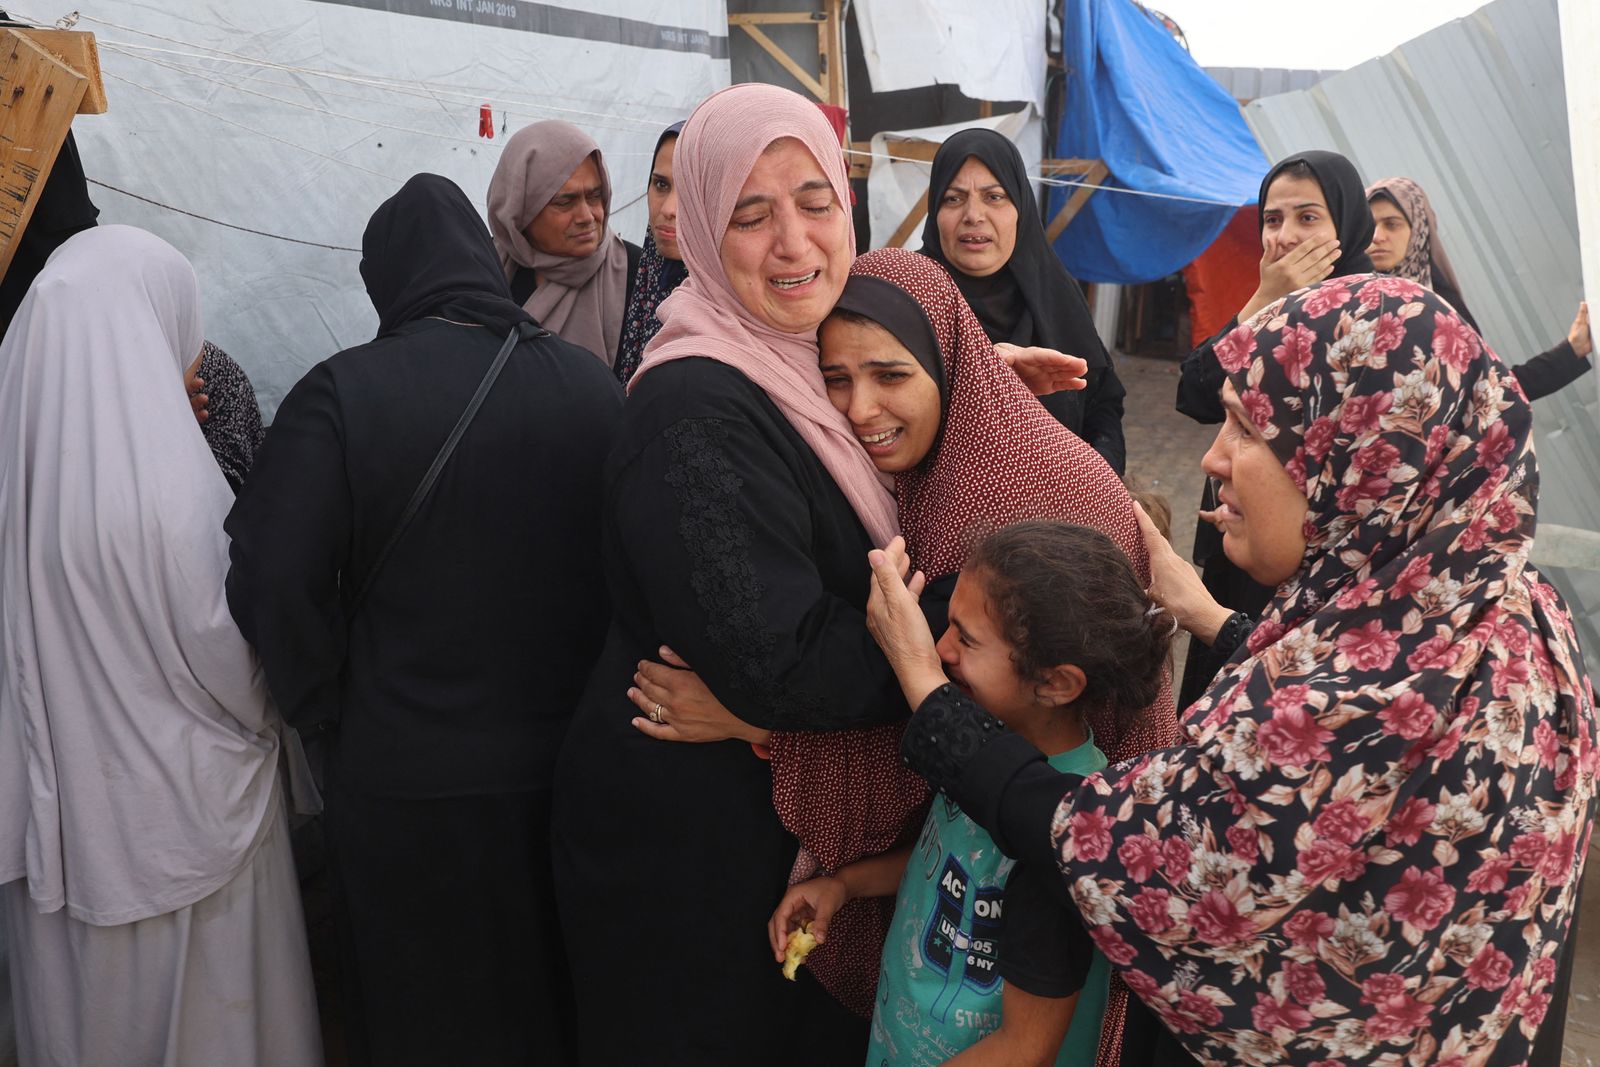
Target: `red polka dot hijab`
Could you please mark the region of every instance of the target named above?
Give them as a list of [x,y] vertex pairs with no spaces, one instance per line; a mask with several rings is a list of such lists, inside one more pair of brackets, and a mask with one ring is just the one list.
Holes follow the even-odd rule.
[[1531,408],[1506,367],[1442,299],[1408,279],[1362,275],[1331,279],[1268,308],[1217,344],[1217,356],[1253,422],[1309,501],[1301,571],[1281,586],[1250,638],[1248,659],[1225,670],[1187,714],[1191,746],[1155,754],[1122,776],[1089,781],[1062,804],[1054,826],[1065,876],[1102,952],[1201,1061],[1268,1063],[1522,1063],[1546,1012],[1592,829],[1597,761],[1592,692],[1566,607],[1526,560],[1535,529],[1538,473],[1531,437]]
[[[1054,419],[1001,359],[948,273],[930,258],[899,249],[885,247],[857,258],[841,306],[871,316],[900,337],[910,316],[885,306],[883,283],[915,301],[937,345],[944,410],[939,439],[923,464],[895,478],[895,496],[913,564],[934,579],[958,573],[974,538],[1019,520],[1050,519],[1087,525],[1106,533],[1127,553],[1142,582],[1149,582],[1149,561],[1130,498],[1120,479],[1094,450]],[[894,846],[927,797],[923,781],[901,767],[898,754],[901,725],[825,734],[774,734],[772,745],[775,804],[785,823],[822,867],[831,869]],[[1094,711],[1086,713],[1098,746],[1115,762],[1179,741],[1170,688],[1164,683],[1158,702],[1135,724]],[[817,976],[848,1006],[870,1006],[882,937],[878,931],[866,967],[833,967],[827,955],[814,955]],[[922,362],[930,345],[908,335],[901,340]],[[827,946],[838,953],[845,941],[836,918]],[[1119,1034],[1122,1001],[1108,1015]]]
[[[1056,421],[1001,359],[949,274],[929,258],[892,247],[866,253],[854,262],[846,292],[862,282],[879,279],[912,298],[928,318],[943,363],[941,381],[945,407],[939,437],[926,460],[894,479],[901,525],[913,563],[932,579],[958,573],[972,545],[985,534],[1019,521],[1048,519],[1089,526],[1106,534],[1127,554],[1142,584],[1149,581],[1149,560],[1132,501],[1120,479],[1092,448]],[[1171,694],[1166,688],[1144,722],[1130,724],[1091,711],[1088,715],[1098,745],[1114,763],[1172,742],[1177,738]]]

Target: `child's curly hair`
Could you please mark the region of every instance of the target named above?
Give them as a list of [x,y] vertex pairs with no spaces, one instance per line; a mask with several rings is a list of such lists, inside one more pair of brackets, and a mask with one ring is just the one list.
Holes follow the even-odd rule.
[[1156,701],[1174,629],[1174,617],[1150,601],[1122,550],[1104,534],[1087,527],[1049,521],[1026,521],[1007,526],[983,539],[971,553],[963,573],[981,580],[1004,636],[1014,649],[1013,660],[1021,677],[1042,683],[1046,669],[1061,664],[1074,664],[1083,671],[1087,684],[1077,703],[1134,715]]

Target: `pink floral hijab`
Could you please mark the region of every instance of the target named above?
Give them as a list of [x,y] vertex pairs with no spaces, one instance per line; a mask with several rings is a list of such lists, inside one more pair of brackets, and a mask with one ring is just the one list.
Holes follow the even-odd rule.
[[1597,758],[1593,696],[1568,613],[1559,596],[1528,563],[1538,484],[1529,406],[1507,368],[1440,298],[1408,279],[1371,276],[1337,277],[1270,307],[1219,342],[1216,353],[1251,417],[1310,501],[1302,570],[1281,587],[1249,640],[1250,657],[1224,671],[1186,717],[1191,746],[1152,755],[1121,775],[1092,778],[1058,810],[1054,833],[1072,893],[1101,950],[1172,1031],[1202,1060],[1345,1065],[1415,1062],[1455,1065],[1523,1062],[1546,1012],[1592,829]]

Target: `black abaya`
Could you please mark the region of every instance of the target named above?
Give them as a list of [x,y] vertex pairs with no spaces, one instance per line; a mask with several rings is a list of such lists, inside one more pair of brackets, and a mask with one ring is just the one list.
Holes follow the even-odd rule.
[[0,335],[4,334],[34,279],[43,268],[51,253],[73,235],[97,224],[98,209],[90,199],[87,182],[73,134],[69,131],[45,182],[27,226],[17,240],[16,250],[0,283]]
[[556,769],[555,824],[557,889],[576,982],[583,1063],[591,1065],[817,1064],[858,1063],[865,1051],[866,1028],[812,983],[783,981],[767,942],[765,925],[786,887],[798,846],[774,812],[770,770],[743,742],[667,745],[629,725],[639,713],[625,694],[637,664],[666,644],[682,655],[735,715],[756,726],[790,730],[845,729],[889,721],[907,715],[897,682],[865,627],[869,538],[827,470],[763,391],[727,364],[690,358],[669,362],[634,380],[622,435],[607,466],[604,555],[614,608],[611,629]]
[[[242,632],[257,647],[274,698],[292,726],[332,731],[327,816],[341,938],[349,946],[346,1025],[353,1047],[383,1065],[438,1064],[440,1033],[449,1032],[452,1063],[521,1062],[510,1050],[555,1049],[567,1025],[565,962],[553,929],[547,836],[548,796],[557,748],[604,634],[607,611],[598,547],[601,466],[620,420],[621,390],[604,365],[576,346],[541,332],[511,299],[485,227],[461,192],[444,179],[423,174],[378,209],[364,236],[362,272],[380,319],[380,337],[313,367],[285,399],[226,525],[232,540],[228,601]],[[408,500],[511,330],[519,325],[530,335],[518,347],[357,613],[351,605]],[[516,1011],[488,1011],[519,991],[532,992]]]

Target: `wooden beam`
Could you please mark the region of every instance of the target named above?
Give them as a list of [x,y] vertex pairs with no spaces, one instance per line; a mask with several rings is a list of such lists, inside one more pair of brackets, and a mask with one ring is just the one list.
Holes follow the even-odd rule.
[[1046,230],[1047,243],[1052,245],[1084,205],[1087,199],[1097,190],[1091,186],[1097,185],[1109,175],[1109,169],[1103,161],[1095,161],[1093,166],[1083,178],[1087,185],[1077,188],[1067,202],[1052,220]]
[[798,81],[820,101],[827,102],[827,90],[817,79],[803,68],[755,24],[741,24],[744,31],[748,34]]
[[78,114],[102,114],[108,112],[108,102],[100,66],[95,36],[92,32],[51,29],[19,28],[18,31],[63,63],[87,79],[86,91],[78,108]]
[[1041,161],[1041,174],[1045,176],[1076,175],[1088,174],[1100,161],[1083,159],[1064,158],[1062,159],[1046,159]]
[[891,237],[888,243],[889,247],[904,247],[905,243],[922,223],[928,212],[928,194],[926,189]]
[[886,153],[894,158],[909,161],[931,163],[941,146],[939,143],[918,139],[898,139],[886,142]]
[[823,12],[781,12],[779,13],[754,13],[730,14],[727,19],[730,26],[744,26],[770,24],[803,24],[825,20],[828,16]]
[[0,276],[8,269],[20,237],[34,212],[44,185],[86,91],[89,79],[13,29],[0,32]]

